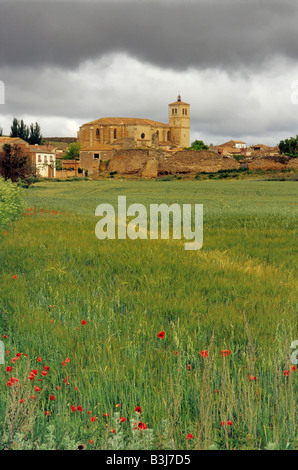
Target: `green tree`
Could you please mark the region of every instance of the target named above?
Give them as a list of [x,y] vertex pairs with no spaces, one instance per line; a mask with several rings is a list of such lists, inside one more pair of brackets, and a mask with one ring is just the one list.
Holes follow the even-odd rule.
[[196,141],[192,142],[190,147],[189,148],[189,149],[196,150],[207,150],[210,148],[201,140],[194,140]]
[[39,124],[36,122],[34,126],[32,122],[30,125],[29,133],[29,137],[28,141],[30,145],[34,145],[36,144],[41,145],[43,141],[42,135],[41,134],[41,130]]
[[297,137],[291,137],[287,139],[283,140],[282,139],[278,145],[280,153],[283,153],[287,155],[294,156],[298,156],[298,135],[295,136]]
[[72,159],[78,160],[79,158],[79,152],[81,147],[80,146],[80,142],[74,142],[70,144],[66,152],[63,156],[64,159]]

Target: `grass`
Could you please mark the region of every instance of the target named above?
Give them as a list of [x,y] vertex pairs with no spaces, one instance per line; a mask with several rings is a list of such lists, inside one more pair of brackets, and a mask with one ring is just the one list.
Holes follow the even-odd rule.
[[[73,448],[79,441],[89,448],[106,449],[199,449],[216,448],[220,449],[297,448],[297,431],[295,418],[296,372],[291,370],[291,342],[297,338],[297,297],[295,291],[295,225],[297,214],[295,182],[235,181],[113,181],[40,182],[23,193],[28,211],[0,237],[0,334],[5,336],[6,364],[1,366],[0,437],[2,448]],[[98,240],[95,236],[95,207],[105,201],[116,206],[119,194],[127,196],[127,204],[142,203],[148,208],[150,203],[202,203],[204,207],[204,245],[199,252],[185,252],[183,241],[145,240]],[[20,380],[15,385],[5,387],[11,376]],[[27,377],[33,368],[39,372],[31,382]],[[45,365],[49,366],[48,374],[43,378],[41,372]],[[133,429],[142,421],[149,429]],[[84,411],[71,411],[71,406],[81,406]],[[220,353],[224,349],[232,351],[227,358]],[[165,331],[164,340],[156,336],[161,331]],[[7,366],[13,366],[12,372],[4,372]],[[136,406],[141,406],[141,415],[135,412]],[[12,363],[18,352],[23,355]],[[127,420],[119,424],[119,416]],[[200,355],[207,349],[208,357]],[[190,432],[193,439],[185,439]]]

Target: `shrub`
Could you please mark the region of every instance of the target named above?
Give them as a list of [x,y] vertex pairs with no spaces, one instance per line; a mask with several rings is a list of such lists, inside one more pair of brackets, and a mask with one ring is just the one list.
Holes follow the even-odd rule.
[[22,200],[20,192],[20,189],[17,184],[13,183],[9,180],[5,181],[1,176],[0,179],[0,227],[6,228],[8,224],[17,218],[21,211],[22,205]]

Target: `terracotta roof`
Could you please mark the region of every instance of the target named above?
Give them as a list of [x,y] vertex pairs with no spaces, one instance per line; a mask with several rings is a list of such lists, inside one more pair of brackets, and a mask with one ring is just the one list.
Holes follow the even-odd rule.
[[170,127],[168,126],[170,125],[159,122],[147,119],[136,118],[114,117],[106,117],[91,121],[81,126],[94,124],[101,125],[133,125],[137,124],[154,126],[159,127]]
[[170,103],[169,106],[174,105],[185,105],[190,106],[190,104],[185,102],[179,101],[175,101],[177,102]]

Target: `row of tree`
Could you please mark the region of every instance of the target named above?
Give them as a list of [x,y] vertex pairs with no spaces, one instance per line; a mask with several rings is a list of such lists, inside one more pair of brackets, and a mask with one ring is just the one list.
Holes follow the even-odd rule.
[[35,124],[31,123],[29,126],[25,124],[23,120],[19,120],[16,118],[14,118],[11,126],[10,137],[19,137],[27,142],[31,145],[39,144],[37,145],[43,144],[43,139],[41,133],[40,125],[36,122]]

